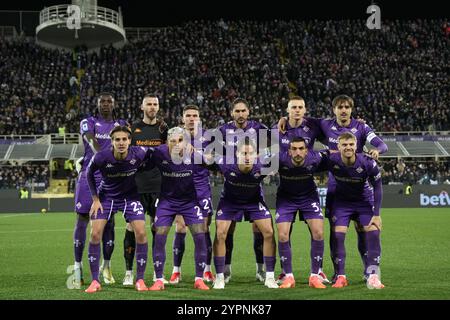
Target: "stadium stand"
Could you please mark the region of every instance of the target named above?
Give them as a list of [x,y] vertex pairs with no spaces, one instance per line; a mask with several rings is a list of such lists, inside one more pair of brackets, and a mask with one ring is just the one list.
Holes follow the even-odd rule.
[[[444,20],[384,21],[382,31],[366,35],[359,20],[323,21],[220,21],[191,21],[174,27],[127,29],[128,44],[119,49],[108,45],[92,51],[80,46],[70,50],[42,48],[31,38],[7,36],[0,42],[0,115],[0,160],[44,160],[48,162],[55,158],[75,159],[83,155],[83,147],[79,143],[79,120],[95,112],[96,94],[105,90],[113,92],[117,101],[116,116],[127,119],[131,123],[141,118],[139,106],[145,93],[156,93],[160,98],[161,114],[170,126],[179,124],[182,108],[187,104],[199,104],[205,123],[212,127],[229,120],[229,102],[240,95],[250,101],[253,118],[271,126],[283,114],[290,95],[304,95],[310,116],[331,117],[331,101],[338,93],[345,93],[355,98],[355,114],[382,135],[389,148],[381,163],[386,165],[383,175],[385,183],[412,181],[425,183],[437,180],[442,183],[448,180],[448,170],[450,118],[449,38]],[[412,175],[406,177],[388,166],[399,157],[417,158],[416,166],[423,165],[419,170],[411,164]],[[18,135],[43,135],[28,143],[15,141]],[[57,131],[62,127],[71,135],[58,136]],[[220,183],[220,177],[211,177],[215,184]]]

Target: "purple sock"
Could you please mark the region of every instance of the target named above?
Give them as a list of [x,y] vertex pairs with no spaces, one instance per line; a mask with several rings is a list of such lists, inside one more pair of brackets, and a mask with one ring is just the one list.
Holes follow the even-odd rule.
[[180,268],[185,249],[185,241],[186,233],[180,233],[176,232],[174,237],[173,246],[173,265]]
[[263,258],[266,268],[266,272],[274,272],[274,271],[276,260],[275,256],[264,256]]
[[[334,231],[332,230],[330,230],[329,247],[330,245],[330,255],[332,262],[335,276],[336,274],[337,276],[337,265],[335,262],[335,238]],[[321,266],[322,268],[322,265]]]
[[311,259],[311,273],[316,274],[318,274],[323,260],[324,244],[324,240],[317,240],[311,239],[311,249],[310,253]]
[[345,240],[346,234],[341,232],[334,232],[334,238],[335,252],[334,261],[337,267],[336,272],[337,275],[345,275],[345,263],[346,255],[345,244]]
[[136,257],[136,280],[144,279],[144,275],[147,263],[148,255],[148,243],[141,244],[137,243],[136,245],[136,249],[135,253]]
[[213,258],[216,271],[216,274],[223,273],[224,273],[225,261],[226,260],[225,256],[214,256]]
[[282,242],[278,241],[278,247],[279,251],[280,261],[282,261],[282,266],[285,273],[292,273],[292,257],[291,248],[289,242],[290,241]]
[[195,269],[196,277],[203,277],[204,269],[205,269],[207,252],[206,241],[206,237],[204,233],[198,233],[193,235],[194,242],[195,246],[194,251],[195,265]]
[[361,231],[357,231],[358,240],[357,241],[358,250],[360,254],[364,266],[364,270],[368,269],[367,268],[367,244],[366,233],[365,231],[359,232]]
[[257,263],[261,264],[264,263],[263,249],[264,239],[262,233],[258,232],[255,232],[253,233],[254,237],[254,250],[255,254],[256,262]]
[[211,265],[212,255],[212,242],[210,232],[206,232],[205,234],[206,240],[207,251],[206,262],[207,265]]
[[367,260],[367,266],[366,273],[369,274],[378,273],[378,269],[380,264],[381,254],[381,248],[380,233],[379,229],[374,231],[366,232],[367,247],[368,251]]
[[162,278],[163,276],[165,260],[166,260],[166,256],[165,247],[167,239],[167,235],[165,235],[155,234],[155,246],[153,252],[153,260],[154,268],[156,275],[157,278]]
[[73,236],[74,242],[74,251],[75,261],[77,262],[81,262],[86,239],[86,232],[87,226],[89,221],[78,218],[75,227]]
[[88,252],[88,257],[90,268],[92,279],[92,281],[96,280],[99,281],[99,269],[100,249],[100,244],[95,244],[89,243]]
[[104,229],[102,238],[103,250],[103,256],[104,260],[111,260],[111,257],[114,250],[114,242],[115,238],[114,225],[115,227],[114,219],[112,216],[111,218],[106,224]]
[[225,264],[231,264],[233,247],[234,247],[234,241],[233,234],[228,233],[225,242],[226,247]]

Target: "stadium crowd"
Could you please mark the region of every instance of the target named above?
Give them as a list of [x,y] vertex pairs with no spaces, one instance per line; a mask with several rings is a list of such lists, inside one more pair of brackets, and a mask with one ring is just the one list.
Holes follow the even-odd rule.
[[[153,92],[160,97],[161,115],[170,126],[179,124],[183,107],[187,104],[199,105],[204,122],[210,128],[230,120],[230,101],[239,96],[248,99],[252,108],[251,117],[271,126],[285,111],[289,93],[304,96],[310,116],[331,117],[331,101],[338,93],[346,93],[355,99],[354,115],[365,119],[367,123],[378,132],[393,131],[429,131],[450,130],[450,79],[448,75],[448,62],[450,58],[450,40],[443,20],[384,21],[381,31],[368,32],[362,20],[323,21],[192,21],[179,26],[156,29],[139,39],[132,39],[121,49],[102,47],[98,52],[88,53],[85,48],[78,48],[72,52],[42,48],[29,39],[0,41],[0,134],[36,134],[57,133],[60,127],[65,126],[65,132],[79,132],[79,121],[95,110],[97,93],[106,90],[113,92],[117,101],[116,115],[132,123],[141,118],[140,105],[144,93]],[[383,183],[401,182],[428,183],[449,181],[449,165],[435,162],[404,163],[392,160],[383,162]],[[27,166],[16,168],[1,167],[0,188],[17,187],[34,177],[48,182],[48,166]],[[214,184],[221,184],[221,175],[210,178]]]
[[[253,118],[271,125],[284,113],[289,93],[296,93],[305,97],[310,116],[331,117],[331,99],[339,93],[346,93],[355,99],[355,115],[364,118],[376,131],[428,131],[449,130],[450,123],[448,62],[450,58],[449,38],[444,29],[444,20],[384,21],[381,31],[368,32],[362,20],[322,21],[306,21],[273,21],[267,22],[245,21],[234,22],[214,21],[192,21],[180,26],[156,29],[144,38],[132,40],[123,48],[104,47],[96,53],[89,53],[82,47],[72,52],[44,49],[28,40],[0,42],[0,134],[56,133],[59,126],[66,125],[66,132],[78,132],[79,121],[93,110],[96,94],[105,89],[114,92],[118,105],[117,116],[133,121],[140,118],[139,106],[144,93],[153,92],[159,96],[163,116],[170,126],[179,123],[182,106],[193,103],[200,106],[205,121],[210,127],[229,120],[229,102],[239,95],[251,102]],[[71,101],[67,98],[78,94],[80,98]]]
[[42,189],[48,188],[50,175],[49,168],[48,164],[39,163],[39,164],[29,162],[23,165],[19,165],[12,163],[8,165],[0,165],[0,189],[19,189],[25,187],[31,190],[33,184],[38,185],[42,185]]

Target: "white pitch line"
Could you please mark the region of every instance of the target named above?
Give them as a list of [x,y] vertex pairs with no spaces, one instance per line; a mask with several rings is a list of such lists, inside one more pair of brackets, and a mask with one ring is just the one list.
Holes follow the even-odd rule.
[[[10,231],[0,231],[0,234],[20,233],[28,233],[47,232],[73,232],[73,228],[71,229],[59,229],[41,230],[26,230],[22,231],[18,230]],[[125,227],[116,227],[114,228],[120,230],[125,229]]]
[[1,215],[0,213],[0,218],[16,217],[23,216],[38,215],[40,214],[36,213],[29,213],[27,214],[22,214],[6,215]]

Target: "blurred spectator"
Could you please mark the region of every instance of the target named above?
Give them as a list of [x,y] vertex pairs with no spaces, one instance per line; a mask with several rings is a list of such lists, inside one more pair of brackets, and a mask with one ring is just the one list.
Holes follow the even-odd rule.
[[[364,118],[376,131],[441,131],[450,129],[450,78],[448,74],[448,61],[449,43],[445,33],[449,26],[445,20],[384,20],[381,31],[368,33],[359,20],[324,21],[190,21],[178,26],[155,29],[144,38],[131,40],[121,49],[105,46],[92,53],[81,47],[72,52],[44,49],[29,41],[1,41],[0,49],[0,134],[27,134],[58,133],[58,126],[67,117],[66,132],[78,132],[80,119],[94,112],[96,104],[95,96],[101,91],[108,90],[114,93],[117,101],[116,116],[131,121],[141,118],[139,106],[143,95],[149,92],[155,93],[160,97],[161,113],[170,126],[177,125],[182,108],[189,103],[198,104],[209,127],[230,119],[230,101],[239,96],[248,99],[253,109],[250,116],[271,126],[284,112],[289,94],[298,94],[305,97],[310,116],[331,117],[331,101],[337,94],[346,93],[355,99],[355,115]],[[67,103],[76,86],[80,95],[79,101]]]
[[15,189],[20,190],[20,188],[25,187],[30,190],[34,183],[35,187],[39,184],[43,189],[47,189],[49,182],[49,171],[48,164],[40,163],[27,163],[20,166],[14,166],[11,164],[6,165],[2,164],[0,166],[0,189]]

